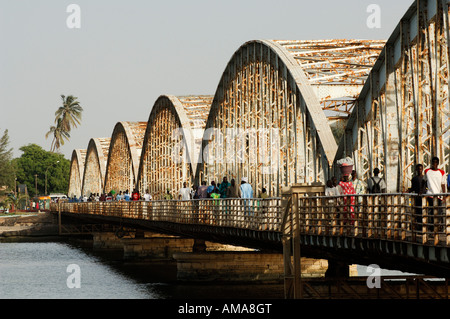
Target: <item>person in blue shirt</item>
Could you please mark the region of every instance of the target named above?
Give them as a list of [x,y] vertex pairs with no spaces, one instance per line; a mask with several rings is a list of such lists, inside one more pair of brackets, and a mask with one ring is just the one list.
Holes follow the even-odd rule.
[[129,192],[127,188],[126,192],[125,192],[123,197],[125,201],[130,201],[130,197],[131,197]]
[[244,200],[245,211],[245,215],[253,215],[253,213],[251,210],[250,203],[249,199],[253,198],[253,190],[246,177],[242,177],[241,182],[240,188],[241,198],[246,199],[247,200]]
[[211,185],[209,187],[208,185],[207,192],[207,196],[210,197],[211,197],[211,195],[215,190],[217,188],[215,182],[213,181],[211,181]]
[[241,181],[240,192],[241,190],[241,198],[253,198],[253,190],[251,186],[248,182],[248,179],[245,177],[243,177]]

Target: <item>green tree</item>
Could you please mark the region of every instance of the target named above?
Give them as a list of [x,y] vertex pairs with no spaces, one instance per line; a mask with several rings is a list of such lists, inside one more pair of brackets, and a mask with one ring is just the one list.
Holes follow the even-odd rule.
[[6,186],[10,189],[14,188],[15,170],[14,166],[12,163],[12,148],[9,148],[9,139],[8,130],[5,130],[3,135],[0,139],[0,189],[5,186]]
[[34,144],[30,144],[19,149],[24,153],[20,157],[13,160],[16,169],[17,181],[22,184],[26,184],[30,195],[32,196],[36,195],[35,186],[37,181],[37,194],[45,194],[45,176],[47,171],[47,193],[67,193],[68,189],[70,166],[70,160],[65,159],[62,154],[55,153],[46,151],[38,145]]

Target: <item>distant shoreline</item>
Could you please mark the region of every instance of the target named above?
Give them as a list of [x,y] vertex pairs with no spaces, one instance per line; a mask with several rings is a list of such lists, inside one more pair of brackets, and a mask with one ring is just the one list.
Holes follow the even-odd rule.
[[0,238],[9,237],[26,236],[24,237],[45,236],[51,236],[58,235],[58,225],[55,223],[54,218],[49,212],[33,212],[31,213],[16,214],[12,213],[5,215],[0,215]]

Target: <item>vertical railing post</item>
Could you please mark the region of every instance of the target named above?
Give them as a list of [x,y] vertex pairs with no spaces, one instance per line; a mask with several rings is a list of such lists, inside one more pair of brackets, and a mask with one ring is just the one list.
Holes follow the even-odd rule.
[[409,213],[410,206],[405,205],[409,202],[410,196],[408,195],[404,195],[402,194],[399,198],[400,200],[400,204],[399,202],[400,208],[400,227],[401,235],[400,233],[401,239],[402,241],[406,240],[406,233],[408,229],[408,225],[406,221],[407,217]]
[[300,216],[299,197],[298,193],[293,193],[292,196],[293,205],[292,206],[292,216],[293,224],[292,222],[293,234],[293,248],[294,276],[294,299],[301,299],[302,297],[301,267],[301,262],[300,239]]
[[331,228],[331,234],[335,237],[338,233],[339,219],[339,202],[338,204],[339,198],[335,197],[332,198],[332,203],[330,211],[331,219],[332,223]]
[[430,207],[428,207],[428,198],[424,197],[422,197],[422,205],[423,209],[422,214],[422,244],[425,244],[428,240],[428,235],[427,231],[429,218],[428,218]]
[[364,239],[367,235],[367,231],[368,213],[367,202],[368,196],[364,196],[363,194],[362,198],[362,202],[361,200],[362,205],[360,206],[361,216],[361,235]]
[[366,205],[367,213],[368,225],[367,234],[368,238],[372,238],[374,235],[374,209],[375,211],[374,202],[374,197],[372,196],[368,196],[367,199],[367,207]]
[[394,233],[393,229],[394,221],[394,215],[395,213],[393,209],[393,205],[392,200],[393,200],[392,196],[385,195],[385,207],[386,211],[385,215],[386,221],[384,224],[385,234],[386,238],[389,239],[393,238]]

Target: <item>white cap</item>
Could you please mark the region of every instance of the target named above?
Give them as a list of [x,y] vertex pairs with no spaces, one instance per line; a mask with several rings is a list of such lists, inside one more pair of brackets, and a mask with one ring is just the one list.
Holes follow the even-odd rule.
[[248,178],[247,177],[243,177],[241,180],[241,181],[246,182],[248,182]]

